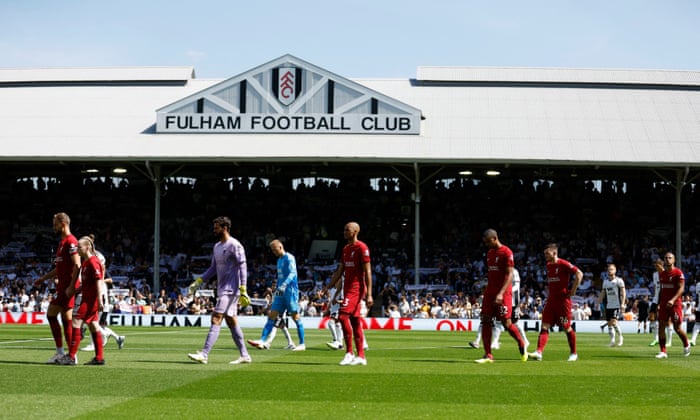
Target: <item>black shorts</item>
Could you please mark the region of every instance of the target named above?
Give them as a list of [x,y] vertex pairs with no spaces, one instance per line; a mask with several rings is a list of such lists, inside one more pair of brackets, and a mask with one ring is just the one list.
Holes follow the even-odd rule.
[[658,304],[656,303],[651,303],[651,305],[649,311],[651,313],[657,314],[658,312]]
[[606,318],[605,319],[609,321],[615,319],[615,320],[619,319],[619,318],[621,314],[621,309],[618,308],[614,309],[607,309],[606,307],[605,314]]
[[520,318],[519,312],[518,309],[520,307],[516,306],[513,306],[512,311],[511,317],[511,321],[514,323],[517,323]]

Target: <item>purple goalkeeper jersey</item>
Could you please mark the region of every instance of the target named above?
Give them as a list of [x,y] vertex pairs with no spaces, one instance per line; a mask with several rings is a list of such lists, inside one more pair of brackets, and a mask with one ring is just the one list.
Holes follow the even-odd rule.
[[211,265],[201,277],[205,280],[209,280],[216,275],[217,279],[217,295],[233,295],[237,294],[239,287],[247,285],[247,268],[245,252],[244,248],[240,242],[231,236],[226,242],[217,242],[214,246]]

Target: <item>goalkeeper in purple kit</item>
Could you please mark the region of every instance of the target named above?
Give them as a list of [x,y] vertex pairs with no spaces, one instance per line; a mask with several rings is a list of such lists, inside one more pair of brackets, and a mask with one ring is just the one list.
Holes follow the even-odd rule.
[[226,318],[226,323],[230,330],[232,338],[240,353],[240,357],[229,363],[234,364],[248,363],[252,361],[245,345],[244,336],[237,319],[239,300],[242,308],[250,304],[250,299],[247,293],[247,268],[245,251],[241,243],[230,235],[231,220],[227,217],[217,217],[213,222],[213,234],[220,240],[214,245],[212,258],[210,266],[194,284],[198,284],[217,276],[217,296],[216,305],[211,316],[211,325],[202,350],[188,355],[191,360],[204,364],[208,363],[208,355],[219,336],[222,320]]

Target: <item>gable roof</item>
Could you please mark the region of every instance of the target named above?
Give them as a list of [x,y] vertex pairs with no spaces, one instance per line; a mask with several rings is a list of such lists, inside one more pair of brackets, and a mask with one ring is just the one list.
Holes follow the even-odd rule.
[[[358,114],[362,115],[381,114],[399,115],[415,117],[417,127],[412,134],[416,134],[419,128],[420,110],[368,87],[321,68],[291,55],[287,54],[176,101],[157,110],[158,120],[156,132],[168,132],[163,122],[166,115],[176,114],[240,114],[291,115],[297,114],[314,115],[332,115],[337,116]],[[295,83],[294,92],[295,97],[283,100],[278,83],[281,71],[286,71],[289,78]]]

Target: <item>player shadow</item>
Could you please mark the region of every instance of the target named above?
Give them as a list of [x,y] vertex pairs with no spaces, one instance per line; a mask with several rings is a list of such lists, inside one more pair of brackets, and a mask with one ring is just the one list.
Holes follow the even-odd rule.
[[291,365],[312,366],[322,366],[329,365],[326,363],[315,362],[297,361],[272,361],[268,360],[262,363],[266,364]]
[[19,364],[22,365],[27,365],[48,366],[60,366],[56,364],[48,364],[43,362],[37,361],[30,361],[22,360],[18,361],[4,360],[0,360],[0,364],[15,365]]
[[409,359],[408,361],[412,362],[425,363],[433,363],[454,364],[462,364],[466,362],[473,362],[472,360],[460,359],[451,360],[445,359]]
[[138,360],[133,360],[128,363],[140,363],[157,364],[180,365],[201,365],[203,364],[188,359],[182,360],[163,360],[143,359]]

